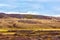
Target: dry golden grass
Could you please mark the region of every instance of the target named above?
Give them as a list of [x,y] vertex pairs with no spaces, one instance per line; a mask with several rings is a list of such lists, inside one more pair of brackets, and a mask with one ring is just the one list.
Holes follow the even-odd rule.
[[[16,40],[19,39],[20,40],[22,38],[23,38],[23,40],[27,39],[26,40],[30,40],[28,38],[30,38],[31,40],[37,40],[40,39],[40,40],[51,40],[51,39],[54,40],[54,39],[51,38],[53,38],[56,37],[57,34],[57,37],[58,37],[58,35],[60,35],[60,22],[58,22],[58,20],[48,20],[48,19],[18,19],[18,18],[2,18],[2,19],[0,19],[0,33],[2,36],[0,36],[0,39],[2,40],[4,38],[4,40],[6,39],[6,40]],[[6,36],[8,39],[6,39]],[[24,36],[22,37],[22,36]],[[53,37],[53,36],[55,36]],[[44,38],[46,38],[44,39]],[[12,32],[13,31],[13,32]],[[8,38],[9,37],[9,38]],[[20,37],[21,37],[21,38]],[[41,37],[41,38],[40,37]],[[58,38],[57,39],[58,39]]]
[[5,28],[3,29],[7,28],[11,28],[15,29],[13,28],[22,29],[53,29],[60,28],[60,22],[56,22],[58,21],[51,19],[53,20],[45,19],[24,19],[12,18],[1,18],[0,21],[0,28]]

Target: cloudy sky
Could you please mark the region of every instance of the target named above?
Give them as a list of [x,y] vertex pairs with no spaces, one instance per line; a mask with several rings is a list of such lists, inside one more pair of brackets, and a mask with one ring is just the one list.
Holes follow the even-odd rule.
[[60,0],[0,0],[0,12],[17,12],[29,14],[31,13],[32,14],[36,14],[45,15],[49,15],[60,16]]

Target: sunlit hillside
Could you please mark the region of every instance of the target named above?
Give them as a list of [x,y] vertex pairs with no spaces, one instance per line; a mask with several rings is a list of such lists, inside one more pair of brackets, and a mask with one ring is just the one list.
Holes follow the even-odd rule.
[[[18,40],[16,39],[20,40],[53,40],[55,39],[51,39],[55,37],[57,40],[60,34],[60,17],[53,17],[49,16],[37,15],[28,15],[22,14],[24,15],[20,14],[9,14],[1,13],[0,16],[0,31],[1,37],[0,35],[1,38],[0,39],[2,40],[3,37],[5,39],[3,40],[7,39],[5,40]],[[45,38],[46,39],[44,39],[44,38]]]
[[15,29],[13,30],[17,29],[21,30],[20,29],[24,30],[22,29],[28,30],[26,29],[31,30],[35,30],[48,29],[60,29],[60,17],[54,17],[48,16],[38,15],[34,15],[22,14],[10,14],[0,13],[0,29],[11,29],[9,30]]
[[8,17],[6,18],[0,18],[0,28],[13,28],[26,29],[57,29],[58,28],[59,30],[60,26],[60,21],[52,18],[53,19],[35,19],[37,18],[32,19],[22,18],[18,18]]
[[60,21],[52,17],[51,18],[47,16],[46,15],[44,19],[44,16],[38,17],[40,18],[35,18],[35,17],[31,15],[27,16],[29,15],[25,16],[25,18],[17,18],[19,17],[15,18],[17,17],[10,17],[5,15],[7,14],[3,15],[5,14],[0,15],[2,16],[0,19],[0,28],[13,28],[26,29],[53,29],[57,28],[55,29],[60,28]]

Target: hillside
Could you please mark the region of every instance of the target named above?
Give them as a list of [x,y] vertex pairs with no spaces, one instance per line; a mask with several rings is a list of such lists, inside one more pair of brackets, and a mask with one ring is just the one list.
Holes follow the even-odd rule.
[[35,29],[46,28],[60,28],[60,16],[59,18],[57,17],[46,16],[40,15],[34,15],[22,14],[10,14],[0,13],[0,28],[20,28],[25,29],[26,28],[27,29],[32,28],[30,29],[34,29],[37,28]]
[[59,40],[60,40],[60,17],[55,17],[47,16],[39,15],[35,15],[21,14],[10,14],[0,13],[0,40],[56,40],[54,39]]

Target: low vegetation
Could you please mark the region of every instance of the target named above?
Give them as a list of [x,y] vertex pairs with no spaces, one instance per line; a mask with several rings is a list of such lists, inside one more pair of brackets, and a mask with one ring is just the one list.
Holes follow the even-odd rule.
[[[9,14],[11,15],[5,14],[2,13],[0,17],[0,40],[60,40],[60,19],[58,18],[53,17],[43,16],[39,15],[41,16],[37,15],[39,16],[31,15],[17,15]],[[8,16],[7,17],[7,15],[8,15]]]

